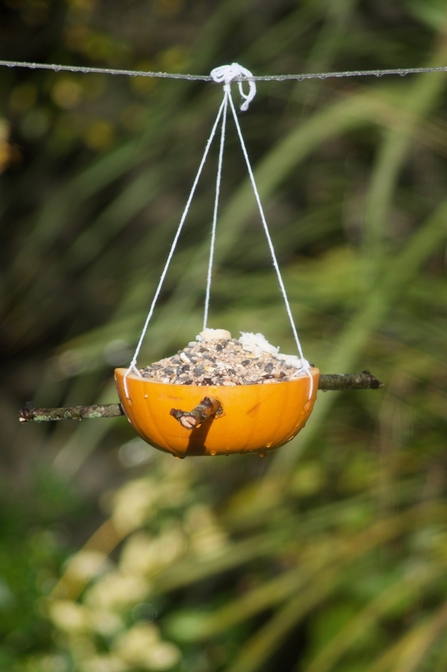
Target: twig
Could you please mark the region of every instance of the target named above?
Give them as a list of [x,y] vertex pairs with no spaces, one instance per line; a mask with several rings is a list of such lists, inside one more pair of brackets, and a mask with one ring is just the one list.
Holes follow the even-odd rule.
[[[63,420],[76,420],[119,417],[125,414],[120,403],[96,405],[55,408],[36,408],[32,402],[28,402],[19,414],[19,421],[23,423],[28,422],[41,422]],[[384,385],[373,375],[369,371],[365,371],[360,374],[320,374],[318,389],[322,391],[341,391],[367,389],[379,389]]]
[[204,421],[213,416],[218,417],[223,414],[220,402],[215,399],[209,397],[205,397],[198,405],[190,411],[185,411],[178,409],[171,409],[170,414],[172,416],[185,428],[191,430],[195,427],[199,427]]

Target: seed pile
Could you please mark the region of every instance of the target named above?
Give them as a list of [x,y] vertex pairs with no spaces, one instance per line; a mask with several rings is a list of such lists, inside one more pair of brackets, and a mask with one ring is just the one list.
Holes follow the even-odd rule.
[[262,384],[287,381],[302,375],[303,369],[290,364],[280,355],[276,357],[268,352],[254,352],[246,350],[237,339],[192,342],[186,347],[175,355],[161,360],[140,370],[142,376],[158,382],[182,385],[221,385],[228,386]]

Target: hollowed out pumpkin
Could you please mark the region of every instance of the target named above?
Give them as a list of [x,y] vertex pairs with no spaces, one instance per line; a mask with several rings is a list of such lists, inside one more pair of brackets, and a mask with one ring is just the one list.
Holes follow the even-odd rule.
[[[207,386],[166,384],[152,381],[130,373],[127,377],[127,387],[130,399],[126,397],[123,380],[126,368],[115,369],[115,379],[121,404],[129,421],[141,438],[156,448],[179,457],[203,455],[226,455],[237,453],[257,452],[263,454],[288,442],[303,428],[312,411],[318,386],[319,370],[312,367],[313,391],[309,400],[310,378],[305,374],[295,380],[268,384],[233,386]],[[185,429],[169,414],[174,407],[189,410],[196,406],[205,396],[217,399],[223,408],[223,416],[210,418],[192,430]]]

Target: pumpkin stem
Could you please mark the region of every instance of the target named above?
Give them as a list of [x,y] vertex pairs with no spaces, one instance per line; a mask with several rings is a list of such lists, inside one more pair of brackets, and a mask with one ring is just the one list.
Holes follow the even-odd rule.
[[186,429],[191,430],[201,425],[204,421],[213,416],[218,417],[223,416],[223,410],[219,401],[209,397],[204,397],[204,399],[194,408],[190,411],[184,411],[177,409],[171,409],[170,414],[172,416]]

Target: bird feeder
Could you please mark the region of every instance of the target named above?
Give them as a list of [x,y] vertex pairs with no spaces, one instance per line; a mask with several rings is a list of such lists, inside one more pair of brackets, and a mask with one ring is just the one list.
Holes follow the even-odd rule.
[[[293,380],[271,384],[239,385],[230,387],[220,386],[179,385],[153,382],[131,373],[126,377],[127,395],[124,384],[126,369],[118,368],[115,372],[115,379],[121,404],[129,421],[142,439],[156,448],[179,457],[206,455],[227,455],[239,453],[257,453],[262,456],[292,440],[305,425],[312,411],[318,387],[319,369],[311,368],[311,378],[305,373]],[[206,403],[203,422],[194,416],[194,410],[201,405],[204,399],[208,399],[212,412],[206,418]],[[185,419],[191,418],[195,421],[190,429],[175,418],[175,407],[192,409],[191,413],[180,411]]]
[[[304,426],[312,410],[318,386],[319,370],[310,366],[304,358],[257,188],[231,93],[231,81],[237,80],[240,93],[244,101],[240,110],[246,111],[256,91],[252,73],[237,64],[214,69],[211,74],[214,81],[223,84],[224,96],[175,236],[138,344],[129,369],[115,369],[115,379],[121,404],[128,419],[138,434],[150,444],[177,457],[255,452],[262,455],[290,441]],[[260,380],[258,384],[228,380],[216,385],[213,380],[202,380],[201,384],[195,384],[195,379],[183,384],[181,377],[172,384],[170,377],[160,381],[147,379],[136,365],[138,354],[191,203],[203,167],[216,131],[220,123],[221,132],[204,313],[204,334],[210,331],[207,327],[219,195],[227,112],[229,108],[232,113],[264,230],[299,354],[294,372],[284,380]],[[245,94],[242,84],[244,78],[250,90]],[[271,349],[262,335],[247,334],[252,337],[259,337]],[[213,334],[218,339],[223,335]],[[275,354],[279,348],[273,348]]]

